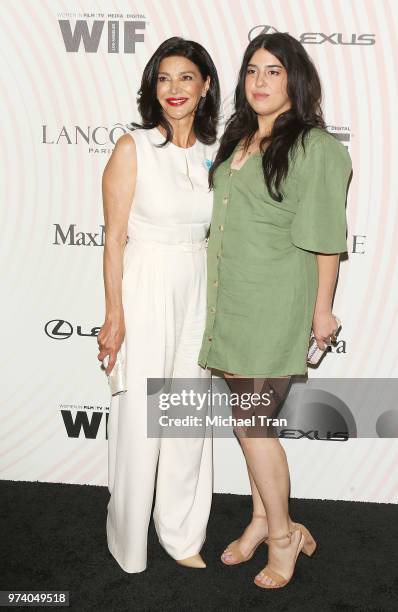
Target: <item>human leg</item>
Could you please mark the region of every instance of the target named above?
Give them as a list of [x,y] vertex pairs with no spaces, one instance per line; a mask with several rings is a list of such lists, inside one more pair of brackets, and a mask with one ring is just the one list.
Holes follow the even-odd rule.
[[[161,441],[156,490],[156,499],[154,513],[154,522],[161,544],[174,559],[181,561],[199,554],[206,536],[206,529],[211,505],[213,484],[211,428],[197,429],[195,437],[167,437],[167,430]],[[192,283],[188,288],[188,297],[179,316],[177,327],[179,331],[176,346],[172,376],[178,388],[178,383],[187,380],[187,387],[192,379],[194,389],[204,391],[210,386],[210,372],[200,367],[197,362],[205,321],[206,308],[205,299],[205,277],[206,267],[205,252],[192,254],[190,276]],[[198,567],[203,566],[199,563],[194,560],[191,566]],[[204,409],[199,415],[205,417]]]
[[[255,487],[252,488],[260,497],[267,516],[269,540],[269,559],[268,574],[263,572],[256,577],[256,583],[260,586],[276,586],[278,582],[277,575],[282,576],[285,581],[289,579],[294,569],[294,564],[298,553],[305,544],[305,538],[292,522],[289,516],[288,504],[289,488],[289,474],[286,455],[280,442],[269,427],[256,424],[255,430],[251,431],[247,428],[238,427],[235,431],[239,439]],[[241,397],[253,393],[261,393],[267,388],[272,401],[265,411],[268,417],[274,418],[277,414],[290,385],[290,377],[280,377],[276,379],[247,379],[232,376],[226,378],[231,389]],[[250,531],[246,530],[245,536],[239,544],[239,551],[244,543],[246,552],[255,540],[254,529]],[[251,413],[264,414],[263,410],[251,406]],[[236,416],[242,416],[239,408],[234,411]],[[278,538],[289,533],[289,538]]]
[[112,403],[108,426],[110,474],[109,487],[111,495],[108,505],[106,527],[108,548],[123,570],[129,573],[137,573],[145,570],[147,563],[147,538],[154,491],[154,482],[159,450],[159,441],[153,438],[149,439],[146,434],[146,413],[144,409],[146,400],[146,383],[144,378],[142,384],[130,385],[128,395],[120,396],[117,402]]
[[[130,252],[130,259],[123,278],[123,302],[126,325],[126,380],[127,392],[112,400],[108,424],[109,490],[111,495],[108,505],[106,529],[109,549],[123,570],[130,573],[141,572],[147,568],[147,538],[153,500],[156,469],[159,453],[159,438],[147,436],[147,377],[163,377],[169,366],[171,351],[166,351],[164,316],[165,291],[160,260],[152,250],[138,242]],[[158,293],[154,292],[153,287],[158,287]]]

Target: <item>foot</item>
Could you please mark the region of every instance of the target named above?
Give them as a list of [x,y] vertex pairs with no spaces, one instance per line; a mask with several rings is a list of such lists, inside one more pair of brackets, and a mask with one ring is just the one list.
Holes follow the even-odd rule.
[[186,567],[195,568],[205,568],[207,567],[200,554],[196,554],[187,558],[179,560],[176,560],[178,564],[179,564]]
[[[254,550],[268,535],[268,525],[266,516],[258,515],[253,515],[251,521],[244,531],[240,538],[229,545],[222,554],[221,557],[222,561],[227,564],[235,564],[249,558]],[[236,546],[239,551],[238,556],[234,550]]]
[[[253,514],[252,519],[248,526],[245,529],[241,537],[230,544],[221,555],[221,560],[226,564],[233,565],[250,559],[255,549],[268,535],[268,525],[266,515]],[[295,523],[289,519],[289,529],[294,529]]]
[[[290,580],[293,574],[296,561],[299,554],[304,544],[304,537],[300,530],[297,529],[292,532],[291,537],[285,537],[281,539],[269,540],[268,544],[269,548],[268,559],[268,565],[255,577],[255,581],[258,585],[270,588],[274,587],[283,586]],[[274,573],[279,575],[283,581],[278,581]],[[267,573],[267,568],[270,571]]]

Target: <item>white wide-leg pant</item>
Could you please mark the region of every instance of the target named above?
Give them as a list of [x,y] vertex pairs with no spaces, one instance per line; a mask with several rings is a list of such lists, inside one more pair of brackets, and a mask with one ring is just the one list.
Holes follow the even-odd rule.
[[154,522],[160,543],[173,558],[182,559],[198,553],[204,542],[211,503],[213,483],[212,470],[212,441],[210,437],[192,438],[147,438],[147,378],[208,378],[210,374],[197,364],[206,315],[206,251],[204,242],[189,244],[164,244],[150,240],[131,239],[125,248],[123,283],[123,303],[126,327],[125,341],[127,360],[127,393],[112,398],[108,426],[108,477],[111,496],[108,506],[107,525],[108,548],[125,572],[140,572],[145,570],[147,562],[147,537],[155,485],[156,495]]

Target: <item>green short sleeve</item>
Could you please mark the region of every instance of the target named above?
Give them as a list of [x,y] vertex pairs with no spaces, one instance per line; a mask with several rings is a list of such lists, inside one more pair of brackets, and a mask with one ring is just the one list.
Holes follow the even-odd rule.
[[302,149],[296,162],[298,198],[297,210],[291,226],[291,240],[297,247],[307,250],[322,253],[338,253],[347,251],[346,231],[347,227],[345,206],[346,202],[347,188],[352,168],[351,159],[347,149],[338,141],[333,136],[319,130],[314,130],[315,136],[310,135],[305,144],[305,153]]

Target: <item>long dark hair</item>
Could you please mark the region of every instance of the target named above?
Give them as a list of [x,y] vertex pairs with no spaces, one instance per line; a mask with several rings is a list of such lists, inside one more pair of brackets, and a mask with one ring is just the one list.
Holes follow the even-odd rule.
[[210,75],[210,85],[206,97],[200,99],[194,118],[194,130],[198,140],[205,144],[213,144],[216,140],[220,103],[220,87],[216,68],[209,54],[203,46],[196,42],[178,37],[173,37],[164,41],[158,48],[145,66],[137,99],[138,109],[142,119],[142,124],[131,122],[132,129],[137,128],[151,129],[160,125],[166,130],[166,140],[161,146],[165,145],[172,140],[173,136],[172,126],[164,115],[156,94],[158,71],[162,59],[171,56],[182,56],[193,62],[198,68],[204,80]]
[[291,102],[291,108],[278,116],[274,122],[271,134],[260,141],[260,151],[267,144],[262,160],[264,179],[272,199],[282,202],[283,198],[280,187],[289,170],[289,156],[297,145],[300,135],[303,146],[306,134],[314,127],[326,129],[321,108],[322,93],[320,80],[315,67],[301,43],[287,33],[259,34],[252,40],[245,52],[240,70],[234,98],[235,111],[228,121],[215,159],[209,173],[209,185],[213,188],[215,171],[220,164],[231,155],[237,144],[243,140],[244,146],[248,147],[258,127],[257,115],[247,101],[245,94],[245,81],[248,65],[255,51],[261,48],[266,49],[279,60],[287,71],[287,94]]

